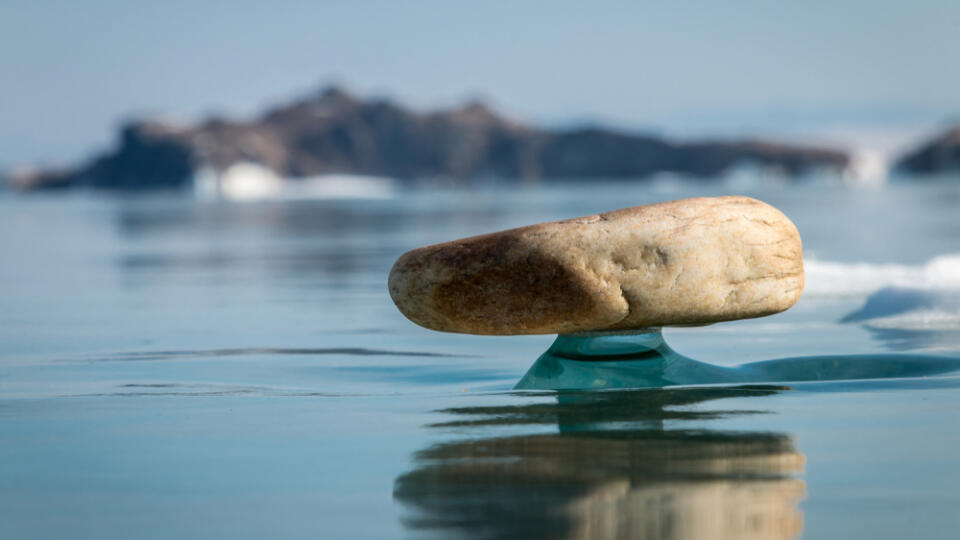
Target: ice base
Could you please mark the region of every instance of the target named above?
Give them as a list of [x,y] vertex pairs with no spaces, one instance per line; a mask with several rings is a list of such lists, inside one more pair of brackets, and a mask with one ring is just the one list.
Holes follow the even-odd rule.
[[831,355],[775,359],[730,367],[701,362],[681,355],[666,345],[659,327],[623,332],[595,332],[559,335],[547,351],[541,355],[514,388],[520,390],[559,390],[645,388],[683,385],[765,383],[919,377],[945,374],[960,370],[960,358],[908,354]]

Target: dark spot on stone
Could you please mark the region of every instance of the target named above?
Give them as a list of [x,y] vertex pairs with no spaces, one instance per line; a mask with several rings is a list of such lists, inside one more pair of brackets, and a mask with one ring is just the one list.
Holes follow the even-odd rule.
[[584,312],[596,308],[596,300],[586,288],[582,278],[554,258],[521,245],[519,238],[500,236],[479,239],[454,250],[445,250],[434,255],[443,259],[443,266],[454,270],[450,279],[437,285],[432,292],[432,303],[447,317],[460,322],[465,331],[515,331],[520,328],[535,328],[545,326],[561,326],[569,321],[582,319]]

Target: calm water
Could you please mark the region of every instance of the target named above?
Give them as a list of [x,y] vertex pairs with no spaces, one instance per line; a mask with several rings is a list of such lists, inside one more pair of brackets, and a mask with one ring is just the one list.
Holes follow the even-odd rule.
[[664,331],[671,347],[692,358],[727,366],[782,357],[839,354],[917,354],[960,357],[960,182],[857,189],[815,184],[770,187],[657,184],[399,194],[391,199],[205,203],[177,197],[0,196],[0,538],[714,538],[956,538],[960,533],[960,376],[583,392],[513,392],[512,387],[551,342],[553,336],[485,337],[440,334],[417,328],[397,313],[386,292],[386,274],[397,255],[412,247],[502,228],[694,195],[749,194],[776,205],[795,221],[804,239],[809,284],[800,303],[788,312],[764,319]]

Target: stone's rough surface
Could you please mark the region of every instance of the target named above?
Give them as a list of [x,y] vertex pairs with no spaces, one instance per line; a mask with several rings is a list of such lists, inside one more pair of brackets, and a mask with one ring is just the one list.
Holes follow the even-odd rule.
[[800,237],[793,223],[778,210],[753,198],[735,196],[688,199],[623,209],[597,215],[534,225],[415,249],[399,257],[389,276],[389,292],[400,311],[416,324],[439,331],[498,335],[563,333],[709,323],[770,315],[791,307],[799,298],[804,282]]

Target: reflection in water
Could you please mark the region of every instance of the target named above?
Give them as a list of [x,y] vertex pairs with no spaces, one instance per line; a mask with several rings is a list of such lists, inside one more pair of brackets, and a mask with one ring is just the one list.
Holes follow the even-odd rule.
[[898,351],[907,351],[925,348],[940,348],[953,351],[960,349],[960,330],[954,329],[910,329],[878,327],[863,325],[864,329],[869,332],[872,337],[883,345],[887,349]]
[[143,351],[115,353],[97,356],[94,361],[146,361],[197,358],[261,355],[304,355],[308,356],[331,355],[364,356],[398,356],[447,358],[452,357],[471,357],[471,355],[454,355],[431,352],[383,350],[358,347],[348,347],[346,348],[245,348],[223,349]]
[[115,259],[129,289],[140,289],[184,279],[195,283],[202,280],[221,288],[224,284],[268,283],[282,288],[367,287],[376,279],[376,284],[405,245],[397,231],[404,222],[396,212],[384,210],[376,203],[313,201],[301,203],[209,204],[178,200],[132,200],[120,205],[115,220],[118,234],[127,241],[126,248]]
[[[505,210],[491,205],[455,209],[436,204],[420,206],[409,200],[402,206],[389,201],[361,200],[314,200],[234,204],[202,203],[190,199],[150,199],[121,200],[114,219],[116,229],[120,236],[131,241],[132,250],[118,257],[117,266],[126,273],[151,279],[167,278],[178,271],[228,273],[243,269],[263,269],[267,278],[286,279],[321,275],[348,279],[354,274],[375,271],[378,282],[399,254],[418,245],[444,239],[451,235],[474,233],[484,223],[494,223],[503,218]],[[153,248],[144,251],[146,244]]]
[[[804,493],[804,483],[793,476],[803,471],[804,457],[795,450],[791,437],[781,433],[716,430],[684,425],[691,421],[702,422],[761,411],[690,408],[706,400],[775,394],[783,389],[775,387],[742,387],[578,393],[560,393],[554,403],[447,409],[439,412],[458,418],[430,426],[468,436],[428,448],[416,454],[416,469],[397,478],[394,496],[410,510],[403,523],[413,532],[474,538],[512,538],[787,539],[799,536],[803,517],[796,506]],[[475,438],[492,430],[526,425],[533,433]],[[559,426],[558,433],[543,433],[543,424]]]
[[931,273],[939,287],[935,288],[923,288],[896,286],[887,287],[877,290],[869,296],[863,306],[840,319],[840,323],[858,323],[869,332],[889,350],[910,350],[933,347],[956,349],[960,346],[960,291],[956,287],[956,267],[946,264],[952,257],[941,260],[941,270]]

